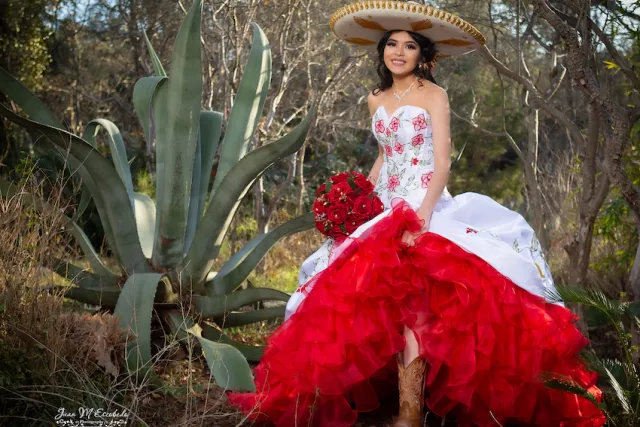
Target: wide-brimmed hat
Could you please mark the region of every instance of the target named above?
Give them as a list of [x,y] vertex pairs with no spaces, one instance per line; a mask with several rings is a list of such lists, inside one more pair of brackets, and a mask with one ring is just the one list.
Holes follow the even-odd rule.
[[411,2],[387,0],[363,0],[339,8],[331,17],[330,26],[335,35],[347,42],[364,48],[370,51],[375,51],[378,43],[386,32],[392,30],[398,30],[411,31],[425,36],[434,42],[438,53],[438,57],[454,56],[468,53],[473,51],[485,44],[485,38],[479,30],[461,18],[453,14],[411,1]]

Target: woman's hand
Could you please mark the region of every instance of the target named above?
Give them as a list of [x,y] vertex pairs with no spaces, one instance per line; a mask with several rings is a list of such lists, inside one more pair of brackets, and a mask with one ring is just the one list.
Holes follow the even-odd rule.
[[414,233],[410,232],[409,230],[405,230],[401,239],[401,242],[404,246],[411,247],[415,245],[415,240],[420,236],[425,233],[429,230],[431,215],[430,213],[426,213],[419,210],[416,212],[418,216],[423,222],[423,226],[418,232]]

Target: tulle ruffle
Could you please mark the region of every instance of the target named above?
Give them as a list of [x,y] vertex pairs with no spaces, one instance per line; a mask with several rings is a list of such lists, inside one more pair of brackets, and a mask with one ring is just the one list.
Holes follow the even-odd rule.
[[577,353],[588,343],[574,325],[576,318],[569,310],[524,291],[481,259],[438,235],[428,232],[418,238],[414,247],[406,248],[399,242],[404,230],[419,230],[420,222],[412,208],[399,199],[393,203],[392,212],[357,238],[351,238],[341,246],[341,253],[328,267],[312,279],[311,295],[303,301],[296,313],[270,336],[261,362],[255,369],[257,393],[229,393],[228,400],[256,421],[267,421],[278,426],[350,426],[356,422],[358,412],[375,410],[382,394],[395,387],[395,354],[404,349],[403,329],[405,324],[415,332],[421,354],[428,362],[426,403],[431,411],[441,416],[453,412],[460,425],[492,426],[511,420],[541,426],[600,426],[606,422],[602,412],[586,398],[546,388],[539,377],[542,372],[552,372],[587,389],[600,401],[601,393],[595,386],[597,375],[586,370]]

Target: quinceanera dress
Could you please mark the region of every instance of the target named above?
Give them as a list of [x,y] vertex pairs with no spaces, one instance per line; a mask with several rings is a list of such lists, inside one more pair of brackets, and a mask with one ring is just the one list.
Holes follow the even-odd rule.
[[393,376],[397,370],[395,355],[405,349],[404,324],[415,332],[421,356],[428,362],[425,378],[427,407],[437,415],[455,414],[459,425],[495,426],[509,420],[542,426],[601,426],[606,422],[603,414],[591,401],[576,395],[546,388],[539,377],[542,372],[553,372],[576,382],[601,400],[601,391],[594,386],[597,375],[588,371],[577,354],[588,342],[573,324],[578,318],[561,304],[545,301],[545,295],[555,287],[535,233],[521,215],[480,194],[467,193],[452,197],[446,188],[431,218],[429,231],[418,238],[414,247],[404,247],[400,239],[405,228],[416,232],[421,226],[415,211],[427,193],[434,166],[431,121],[426,109],[406,104],[389,116],[382,106],[373,114],[373,132],[386,153],[375,190],[385,204],[385,211],[360,227],[341,243],[331,238],[302,264],[299,287],[288,302],[285,322],[268,338],[268,345],[256,370],[256,393],[229,393],[229,401],[255,420],[266,420],[278,426],[350,426],[356,422],[358,412],[375,410],[383,393],[398,387]]

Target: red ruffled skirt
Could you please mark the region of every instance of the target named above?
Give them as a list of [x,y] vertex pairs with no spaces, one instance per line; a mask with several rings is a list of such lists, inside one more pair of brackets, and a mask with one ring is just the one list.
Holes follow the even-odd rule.
[[408,204],[402,202],[394,205],[391,213],[358,237],[346,243],[344,251],[324,270],[312,278],[313,287],[294,315],[272,334],[260,363],[255,369],[256,393],[229,393],[228,400],[255,421],[266,421],[277,426],[351,426],[357,421],[357,413],[377,409],[380,395],[389,390],[389,377],[394,381],[395,355],[405,348],[404,325],[413,330],[419,344],[420,355],[427,360],[426,403],[430,411],[441,416],[452,412],[460,425],[497,426],[496,422],[514,421],[541,426],[602,426],[606,420],[601,411],[589,400],[570,393],[545,388],[540,373],[550,372],[571,379],[601,400],[601,391],[595,387],[597,375],[587,370],[577,354],[588,342],[575,326],[576,316],[566,308],[552,304],[520,288],[480,258],[436,234],[426,233],[417,238],[415,247],[405,248],[400,241],[404,230],[420,230],[420,220]]

